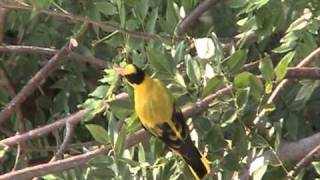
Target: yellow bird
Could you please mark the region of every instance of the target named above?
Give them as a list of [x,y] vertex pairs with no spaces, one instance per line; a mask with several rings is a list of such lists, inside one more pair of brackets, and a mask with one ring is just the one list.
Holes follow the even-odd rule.
[[200,153],[191,140],[189,133],[189,130],[180,109],[176,106],[173,98],[167,89],[161,81],[157,79],[153,79],[144,72],[144,71],[133,64],[129,64],[124,68],[116,68],[117,73],[125,77],[134,90],[134,98],[135,110],[144,128],[153,135],[161,139],[172,150],[181,155],[188,165],[196,179],[201,179],[210,173],[210,166],[208,160]]

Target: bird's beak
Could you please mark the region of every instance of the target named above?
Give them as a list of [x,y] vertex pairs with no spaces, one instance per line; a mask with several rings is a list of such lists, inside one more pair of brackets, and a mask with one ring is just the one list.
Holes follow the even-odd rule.
[[124,76],[124,68],[115,68],[116,73],[121,76]]

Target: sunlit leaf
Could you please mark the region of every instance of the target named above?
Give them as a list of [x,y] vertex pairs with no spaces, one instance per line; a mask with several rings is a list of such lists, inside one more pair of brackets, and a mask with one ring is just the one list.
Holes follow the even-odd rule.
[[280,61],[277,65],[274,70],[276,75],[276,80],[279,81],[283,79],[287,71],[287,69],[289,64],[292,60],[295,55],[295,53],[293,52],[289,52],[291,53],[286,54]]
[[272,81],[274,73],[273,70],[273,66],[270,56],[268,56],[264,57],[264,58],[260,60],[259,67],[260,72],[261,70],[262,75],[265,80],[270,82],[271,81]]
[[202,59],[207,59],[211,57],[215,54],[215,47],[212,39],[210,38],[197,38],[199,39],[195,39],[195,46],[197,51],[197,55]]

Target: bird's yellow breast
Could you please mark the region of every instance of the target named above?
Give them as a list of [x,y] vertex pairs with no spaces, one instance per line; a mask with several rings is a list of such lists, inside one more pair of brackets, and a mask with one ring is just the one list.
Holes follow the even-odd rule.
[[141,121],[144,126],[148,129],[154,129],[157,125],[162,124],[166,122],[170,122],[171,120],[173,109],[173,100],[170,94],[163,84],[158,80],[147,77],[141,85],[134,86],[135,102],[135,110]]

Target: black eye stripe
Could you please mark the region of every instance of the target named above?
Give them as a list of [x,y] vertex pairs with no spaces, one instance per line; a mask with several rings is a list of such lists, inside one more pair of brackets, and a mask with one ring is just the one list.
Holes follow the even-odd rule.
[[145,75],[143,71],[144,70],[140,70],[142,69],[135,67],[137,68],[137,72],[135,73],[125,75],[125,77],[130,83],[134,84],[138,84],[142,83],[142,82],[144,79]]

